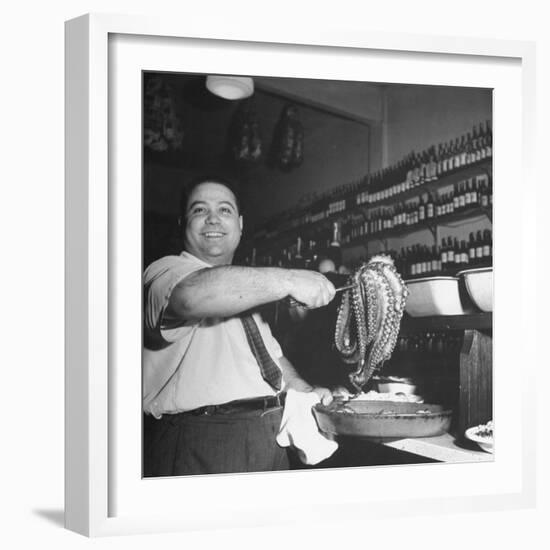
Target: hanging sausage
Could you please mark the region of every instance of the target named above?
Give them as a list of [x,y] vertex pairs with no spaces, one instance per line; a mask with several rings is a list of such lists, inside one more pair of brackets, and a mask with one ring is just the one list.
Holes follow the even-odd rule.
[[155,75],[146,79],[144,90],[144,125],[143,132],[144,146],[154,151],[160,152],[170,150],[181,150],[183,139],[183,132],[181,123],[176,111],[176,104],[174,91],[171,85],[165,82],[163,78]]
[[260,158],[262,154],[262,146],[259,122],[255,111],[250,102],[245,102],[238,107],[233,117],[229,134],[230,150],[233,160],[240,162],[257,162]]
[[280,118],[275,128],[271,152],[271,162],[285,171],[289,171],[298,166],[303,162],[303,142],[304,136],[303,127],[299,119],[299,115],[298,108],[294,105],[289,104],[284,108]]

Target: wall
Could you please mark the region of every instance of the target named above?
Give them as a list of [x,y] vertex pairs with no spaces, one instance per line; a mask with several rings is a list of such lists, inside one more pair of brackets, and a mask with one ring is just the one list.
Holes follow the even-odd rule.
[[[254,208],[254,220],[260,220],[293,207],[297,204],[309,202],[314,195],[320,195],[342,185],[362,178],[369,170],[369,127],[338,116],[334,116],[306,106],[299,106],[300,116],[304,129],[304,159],[303,164],[289,172],[284,172],[277,168],[268,166],[264,163],[250,166],[247,170],[249,184],[246,188],[246,202]],[[267,146],[285,102],[274,96],[266,95],[257,103]]]
[[255,80],[260,89],[277,93],[297,101],[307,100],[310,104],[325,108],[341,114],[370,124],[383,121],[383,100],[380,85],[367,82],[281,78],[260,77]]
[[457,87],[401,85],[403,86],[388,86],[385,90],[387,106],[387,118],[386,122],[387,140],[386,144],[388,164],[393,164],[402,158],[412,150],[419,152],[430,146],[448,141],[471,131],[473,125],[492,119],[492,91],[487,89]]

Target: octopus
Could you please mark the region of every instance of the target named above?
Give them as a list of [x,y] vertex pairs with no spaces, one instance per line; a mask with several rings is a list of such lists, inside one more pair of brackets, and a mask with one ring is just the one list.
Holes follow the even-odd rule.
[[368,262],[361,265],[351,276],[350,289],[344,291],[341,302],[338,308],[334,340],[335,346],[343,361],[348,364],[354,364],[355,368],[347,376],[358,395],[372,376],[390,358],[396,343],[408,293],[407,288],[389,256],[381,254],[372,257]]

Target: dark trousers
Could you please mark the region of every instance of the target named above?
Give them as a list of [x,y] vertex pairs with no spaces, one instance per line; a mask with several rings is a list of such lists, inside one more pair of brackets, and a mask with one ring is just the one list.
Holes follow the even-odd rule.
[[275,440],[282,418],[282,407],[268,409],[233,413],[195,414],[191,413],[165,414],[158,420],[149,415],[144,415],[143,462],[143,477],[175,476],[198,474],[250,472],[289,470],[289,461],[286,449],[279,447]]

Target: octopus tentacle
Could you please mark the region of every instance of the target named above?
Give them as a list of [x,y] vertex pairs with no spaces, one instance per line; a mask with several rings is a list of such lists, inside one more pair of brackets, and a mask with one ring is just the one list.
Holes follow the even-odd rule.
[[390,358],[396,343],[408,292],[390,257],[383,255],[377,255],[357,269],[352,276],[352,289],[344,293],[338,312],[335,334],[335,345],[345,363],[356,363],[356,368],[349,376],[350,382],[360,392],[376,370],[380,368],[384,362]]
[[351,338],[350,339],[350,334],[352,318],[352,314],[350,310],[350,292],[346,291],[342,297],[342,300],[338,311],[335,334],[335,345],[343,360],[347,363],[356,363],[359,357],[359,353],[356,340]]

